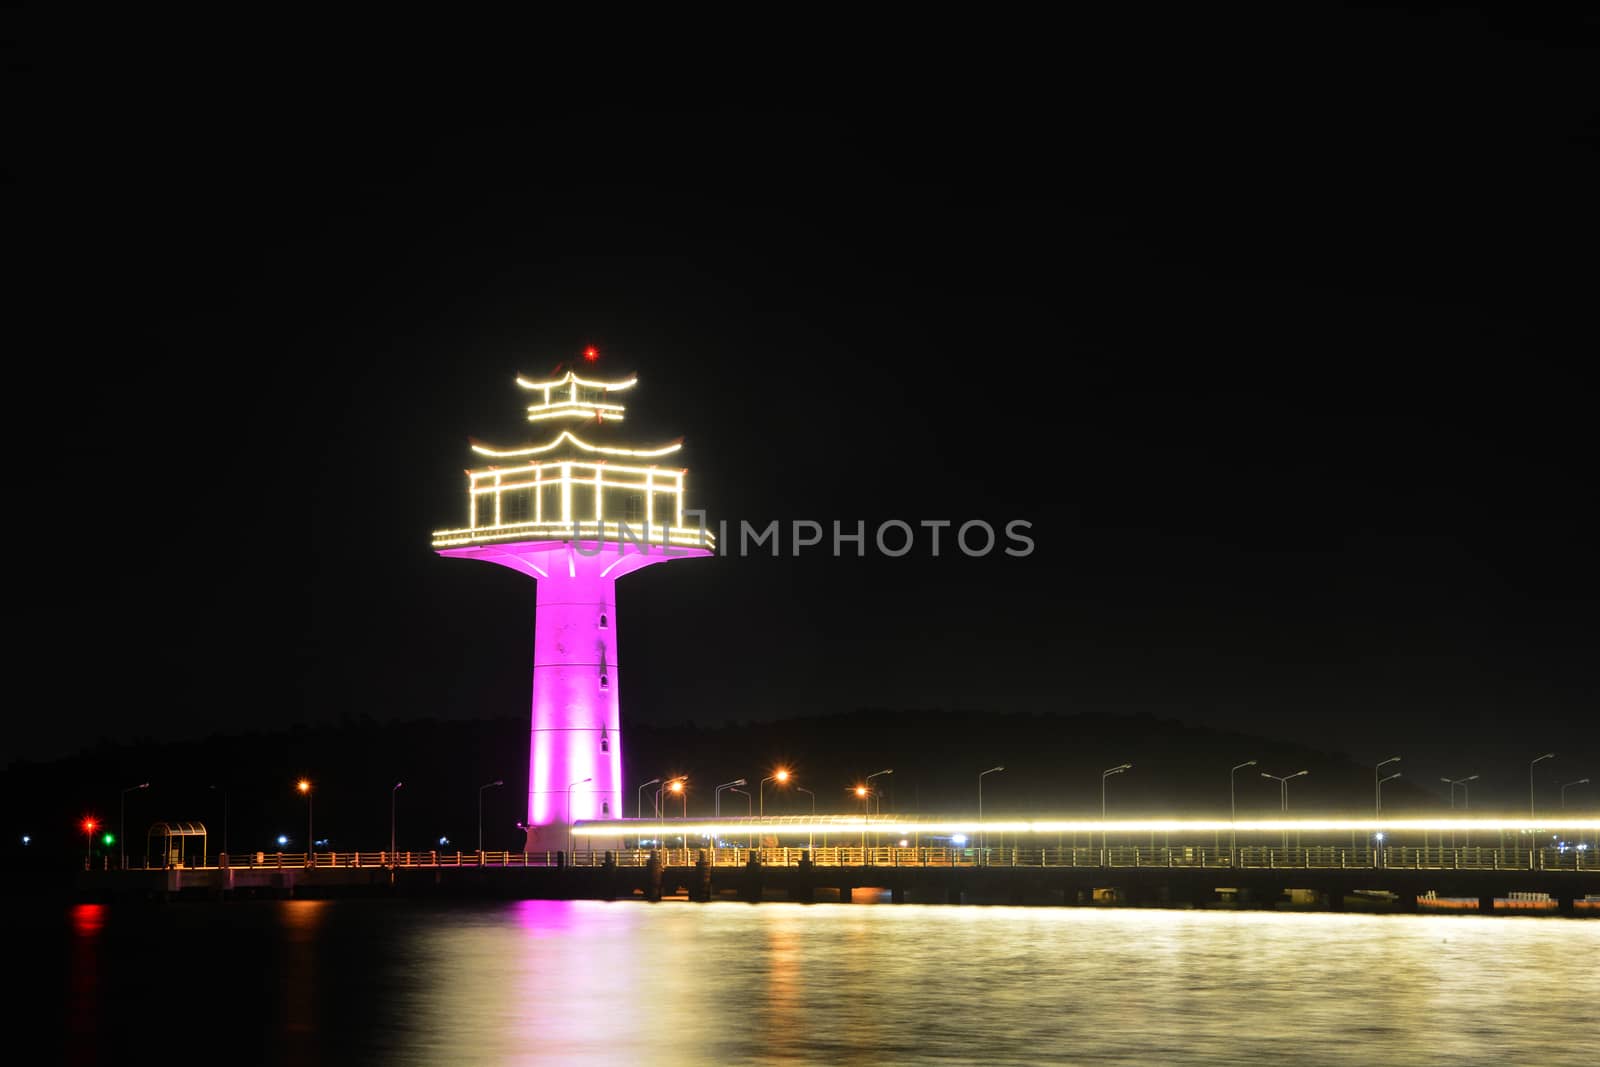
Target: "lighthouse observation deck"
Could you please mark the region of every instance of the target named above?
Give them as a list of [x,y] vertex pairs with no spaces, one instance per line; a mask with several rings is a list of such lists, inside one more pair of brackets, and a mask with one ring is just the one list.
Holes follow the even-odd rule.
[[518,541],[578,541],[625,545],[711,548],[715,541],[702,522],[685,523],[685,469],[656,462],[681,451],[682,439],[652,447],[621,447],[599,441],[599,430],[624,418],[626,407],[615,398],[636,384],[636,377],[610,382],[586,379],[571,371],[556,379],[535,382],[518,377],[517,384],[535,394],[527,418],[536,424],[569,423],[545,443],[513,448],[499,448],[473,441],[472,452],[494,462],[468,471],[468,525],[433,532],[435,549]]

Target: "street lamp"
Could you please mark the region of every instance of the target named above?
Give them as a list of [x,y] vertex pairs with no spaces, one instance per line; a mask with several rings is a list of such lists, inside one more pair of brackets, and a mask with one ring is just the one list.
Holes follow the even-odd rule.
[[[477,838],[477,850],[481,855],[483,851],[482,832],[482,814],[483,792],[489,788],[500,787],[504,784],[503,780],[496,780],[479,787],[477,795],[477,813],[478,817]],[[570,808],[570,793],[569,795],[569,810]]]
[[150,783],[147,782],[121,790],[120,803],[119,826],[120,849],[119,870],[126,869],[125,820],[125,799],[128,792],[149,788]]
[[82,826],[86,835],[86,853],[85,870],[89,869],[92,862],[92,843],[93,833],[98,824],[96,819],[89,817],[83,820]]
[[572,828],[573,824],[572,813],[572,789],[578,784],[585,784],[593,781],[592,776],[576,782],[570,783],[566,790],[567,796],[567,854],[570,866],[572,856]]
[[1462,787],[1464,797],[1463,810],[1470,810],[1470,800],[1467,783],[1478,779],[1480,775],[1473,775],[1458,779],[1450,779],[1442,776],[1441,781],[1451,786],[1450,802],[1452,810],[1455,810],[1455,789],[1458,785]]
[[1131,769],[1131,763],[1125,763],[1103,771],[1102,776],[1102,852],[1108,848],[1105,824],[1106,818],[1106,781],[1110,776],[1126,772]]
[[[1237,770],[1257,765],[1258,761],[1251,760],[1232,767],[1230,771],[1230,818],[1231,824],[1236,824],[1236,806],[1235,779]],[[1230,825],[1230,863],[1235,862],[1234,857],[1236,853],[1236,829]]]
[[[662,787],[657,789],[654,795],[656,811],[660,825],[661,844],[664,848],[664,829],[665,807],[661,799],[661,792],[666,791],[684,796],[684,816],[686,820],[686,812],[687,798],[685,790],[687,778],[681,776],[667,781]],[[685,833],[684,842],[686,848],[687,840]]]
[[[890,775],[894,773],[893,769],[886,769],[867,776],[865,782],[869,790],[871,790],[871,782],[873,778],[886,775]],[[876,804],[877,813],[881,815],[881,791],[872,794],[877,797]]]
[[403,786],[403,782],[396,782],[391,790],[391,839],[389,857],[391,869],[396,865],[396,853],[397,849],[396,838],[396,798],[398,790]]
[[1569,786],[1588,784],[1591,780],[1587,777],[1564,784],[1560,787],[1561,803],[1561,807],[1564,812],[1565,809],[1565,791]]
[[1378,809],[1381,819],[1381,786],[1389,781],[1397,779],[1402,776],[1401,772],[1397,772],[1393,774],[1382,778],[1378,782]]
[[[636,821],[642,823],[642,798],[643,792],[648,786],[659,784],[661,780],[659,777],[645,782],[640,785],[637,792],[636,815]],[[642,829],[636,836],[636,848],[642,848]]]
[[[983,778],[989,774],[1004,771],[1004,765],[988,769],[978,775],[978,818],[980,830],[982,832],[983,816],[983,805],[982,798]],[[982,844],[986,848],[986,830],[982,837]]]
[[1530,812],[1530,819],[1536,819],[1534,800],[1534,765],[1543,760],[1547,759],[1554,758],[1555,753],[1546,753],[1529,762]]
[[714,811],[716,816],[720,818],[720,795],[722,791],[732,789],[736,787],[748,785],[746,778],[741,778],[730,782],[717,786],[714,793]]
[[314,855],[315,839],[312,831],[313,825],[313,810],[312,783],[307,779],[303,778],[297,781],[297,790],[307,798],[308,812],[308,840],[306,856],[308,866],[315,866]]
[[[1451,785],[1450,799],[1451,803],[1451,810],[1455,811],[1455,790],[1458,785],[1463,789],[1463,810],[1470,810],[1470,795],[1467,783],[1479,779],[1477,774],[1459,779],[1450,779],[1442,776],[1441,781]],[[1452,848],[1456,846],[1454,830],[1452,828]],[[1467,840],[1467,846],[1470,847],[1470,831],[1468,831]]]
[[1387,764],[1400,761],[1401,757],[1395,756],[1378,763],[1374,770],[1375,792],[1375,819],[1381,819],[1381,784],[1379,780],[1381,768]]
[[796,791],[809,795],[811,799],[811,813],[813,826],[808,833],[808,850],[814,851],[814,827],[816,812],[816,796],[814,792],[803,787],[796,786]]
[[[1308,775],[1309,770],[1303,770],[1287,776],[1277,776],[1262,772],[1261,776],[1279,782],[1281,794],[1280,807],[1281,812],[1287,813],[1288,809],[1287,798],[1287,782],[1301,776]],[[1283,836],[1283,848],[1287,849],[1287,831],[1285,828]]]
[[758,817],[764,817],[764,786],[766,782],[775,781],[782,785],[788,782],[791,776],[789,770],[780,767],[770,776],[761,779],[758,785]]

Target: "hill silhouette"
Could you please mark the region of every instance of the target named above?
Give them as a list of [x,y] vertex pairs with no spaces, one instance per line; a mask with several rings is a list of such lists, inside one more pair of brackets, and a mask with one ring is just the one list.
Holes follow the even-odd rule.
[[[1001,764],[1007,769],[984,780],[985,815],[1099,815],[1101,769],[1130,761],[1133,770],[1108,782],[1108,804],[1113,815],[1226,816],[1230,767],[1253,758],[1260,764],[1237,775],[1240,815],[1276,812],[1280,789],[1258,773],[1311,772],[1291,785],[1291,812],[1362,815],[1372,810],[1372,770],[1343,756],[1266,738],[1209,729],[1149,715],[1029,715],[964,710],[864,709],[853,712],[768,722],[636,726],[624,729],[625,813],[635,812],[639,782],[679,773],[690,776],[689,815],[711,814],[714,786],[743,776],[753,783],[780,765],[793,769],[797,784],[815,791],[818,812],[860,811],[850,788],[868,774],[890,767],[894,773],[877,779],[884,813],[976,813],[978,772]],[[146,828],[157,819],[202,819],[212,832],[212,852],[221,848],[225,828],[232,851],[275,849],[278,834],[288,835],[290,851],[304,847],[307,802],[293,788],[301,775],[314,781],[314,832],[333,848],[373,850],[388,847],[391,786],[404,782],[396,800],[397,838],[401,848],[476,848],[478,788],[497,779],[505,784],[483,792],[483,845],[489,849],[519,848],[527,774],[528,726],[525,718],[387,723],[356,716],[334,726],[212,736],[181,743],[100,744],[71,757],[46,763],[17,762],[0,775],[7,825],[6,866],[69,866],[82,861],[86,845],[79,821],[90,814],[117,833],[119,791],[147,780],[151,788],[126,794],[129,856],[141,855]],[[1439,794],[1401,780],[1385,786],[1385,810],[1435,813],[1444,805]],[[812,809],[809,795],[767,785],[767,814],[804,814]],[[724,794],[726,810],[743,814],[744,798]]]

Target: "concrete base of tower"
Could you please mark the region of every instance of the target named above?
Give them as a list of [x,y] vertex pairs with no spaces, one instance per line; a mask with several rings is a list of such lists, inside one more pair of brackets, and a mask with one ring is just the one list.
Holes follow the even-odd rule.
[[624,848],[624,839],[620,837],[570,837],[568,825],[563,823],[524,827],[526,834],[524,851],[528,853],[566,853],[570,851],[582,854],[590,853],[619,852]]

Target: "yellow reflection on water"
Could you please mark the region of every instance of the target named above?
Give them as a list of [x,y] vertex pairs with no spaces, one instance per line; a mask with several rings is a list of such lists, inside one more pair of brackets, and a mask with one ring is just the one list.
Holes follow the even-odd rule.
[[963,1062],[1242,1063],[1294,1058],[1311,1063],[1437,1062],[1588,1063],[1594,1005],[1600,1001],[1600,923],[1571,920],[1026,907],[674,904],[529,901],[503,907],[433,912],[407,928],[406,989],[396,1020],[404,1036],[384,1057],[399,1062],[566,1062],[630,1064]]

